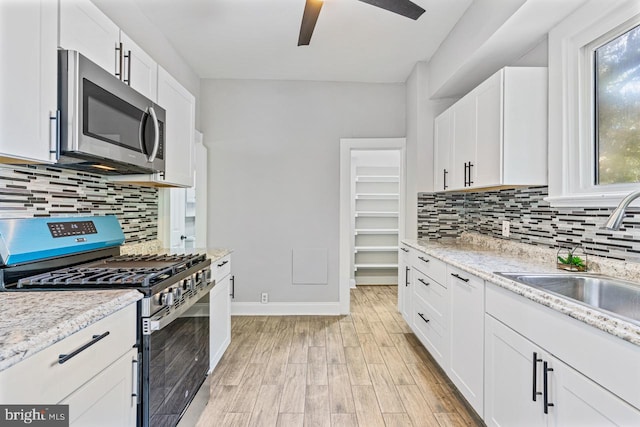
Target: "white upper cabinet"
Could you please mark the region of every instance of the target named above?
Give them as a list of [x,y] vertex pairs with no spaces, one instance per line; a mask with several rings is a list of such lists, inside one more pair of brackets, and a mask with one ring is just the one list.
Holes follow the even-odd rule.
[[452,106],[452,124],[453,128],[452,133],[453,138],[452,157],[451,189],[462,189],[470,186],[468,181],[473,181],[469,173],[471,170],[476,157],[476,107],[474,94],[469,94]]
[[120,43],[122,44],[123,60],[123,81],[136,90],[148,98],[155,102],[157,99],[157,89],[158,67],[157,63],[130,38],[124,32],[120,31]]
[[0,2],[0,53],[2,60],[0,76],[0,161],[5,162],[18,163],[31,161],[48,163],[56,160],[50,151],[55,150],[56,140],[57,80],[57,54],[56,47],[57,21],[56,4],[45,1],[20,2],[16,1]]
[[451,109],[444,112],[434,119],[434,185],[435,191],[440,191],[447,190],[451,183],[452,174],[451,165],[452,156],[451,155],[452,141],[451,116]]
[[163,180],[164,184],[188,187],[193,186],[194,175],[193,166],[193,153],[195,122],[195,97],[188,91],[174,78],[166,71],[162,67],[158,67],[158,104],[166,109],[166,125],[164,130],[165,140],[165,171]]
[[59,7],[60,26],[59,33],[59,47],[64,49],[77,51],[101,67],[119,77],[119,73],[121,68],[119,47],[120,31],[118,27],[92,3],[88,0],[59,0]]
[[[451,138],[452,154],[450,180],[445,190],[461,190],[505,186],[528,185],[545,185],[547,181],[547,69],[531,67],[508,67],[500,70],[448,109],[451,116]],[[434,166],[437,191],[442,191],[445,186],[440,184],[438,175],[443,175],[440,154],[441,141],[438,136],[440,115],[436,120],[436,153]]]
[[157,98],[157,63],[145,52],[96,6],[88,0],[60,0],[59,5],[60,26],[58,46],[64,49],[77,51],[139,92],[155,102]]

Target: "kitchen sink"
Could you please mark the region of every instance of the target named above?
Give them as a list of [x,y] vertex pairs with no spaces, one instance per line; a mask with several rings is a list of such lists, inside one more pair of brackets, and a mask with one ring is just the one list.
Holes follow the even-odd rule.
[[636,324],[640,325],[640,284],[605,276],[582,273],[570,274],[565,273],[547,274],[521,273],[496,273],[510,279],[548,292],[600,310]]

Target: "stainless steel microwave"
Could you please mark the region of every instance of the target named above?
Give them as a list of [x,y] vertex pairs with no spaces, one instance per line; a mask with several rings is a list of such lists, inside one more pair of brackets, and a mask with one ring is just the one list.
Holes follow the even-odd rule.
[[58,162],[59,166],[105,174],[133,174],[163,172],[165,167],[164,148],[165,110],[112,75],[76,51],[60,50],[58,61],[58,78],[59,84],[58,99],[60,118]]

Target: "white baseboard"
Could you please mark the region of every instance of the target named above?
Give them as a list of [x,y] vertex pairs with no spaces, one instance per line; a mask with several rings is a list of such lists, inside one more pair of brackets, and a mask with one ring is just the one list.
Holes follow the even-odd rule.
[[231,302],[231,315],[270,315],[274,316],[283,315],[340,315],[340,302],[334,302],[313,303],[293,302],[270,303],[264,304],[257,302]]

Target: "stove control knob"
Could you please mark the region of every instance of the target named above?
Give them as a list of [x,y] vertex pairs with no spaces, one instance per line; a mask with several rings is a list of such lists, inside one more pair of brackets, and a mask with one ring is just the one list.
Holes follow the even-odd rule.
[[192,277],[189,277],[183,281],[183,290],[187,291],[192,290],[194,290],[195,287],[194,282]]
[[182,288],[178,287],[176,287],[176,288],[173,292],[173,294],[176,300],[179,300],[181,298],[182,294]]
[[172,306],[174,303],[174,295],[173,290],[174,289],[170,288],[168,290],[161,295],[161,304],[168,307]]

